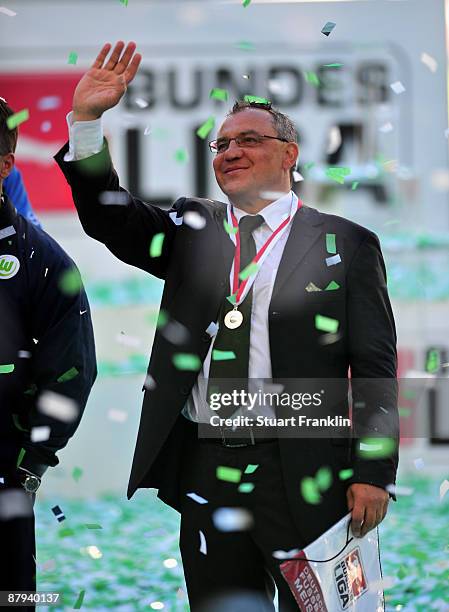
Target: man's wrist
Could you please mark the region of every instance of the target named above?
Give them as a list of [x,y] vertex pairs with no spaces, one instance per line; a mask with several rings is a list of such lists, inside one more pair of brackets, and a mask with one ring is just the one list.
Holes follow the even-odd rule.
[[100,115],[97,116],[84,113],[78,112],[74,110],[73,112],[72,119],[73,123],[81,121],[94,121],[100,118],[102,116]]

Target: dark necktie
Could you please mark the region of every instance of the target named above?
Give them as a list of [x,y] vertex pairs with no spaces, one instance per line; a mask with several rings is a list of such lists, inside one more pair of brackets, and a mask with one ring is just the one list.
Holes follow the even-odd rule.
[[[235,355],[235,359],[217,360],[212,358],[210,367],[207,397],[213,392],[231,392],[236,387],[233,383],[234,379],[239,389],[247,388],[247,384],[241,384],[243,379],[248,380],[251,317],[253,286],[238,309],[243,314],[243,321],[241,325],[234,329],[227,328],[224,322],[224,317],[234,307],[225,296],[222,304],[219,321],[219,329],[214,343],[213,350],[226,351],[232,351]],[[239,224],[240,248],[240,273],[249,265],[256,255],[256,247],[252,232],[264,223],[264,218],[260,215],[253,216],[247,215],[240,219]],[[217,413],[220,417],[228,418],[238,409],[238,405],[222,406]],[[220,379],[231,379],[227,385],[220,385]]]

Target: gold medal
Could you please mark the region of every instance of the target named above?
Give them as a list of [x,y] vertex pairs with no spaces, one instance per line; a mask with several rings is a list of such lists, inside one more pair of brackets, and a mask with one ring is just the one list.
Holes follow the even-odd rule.
[[232,329],[236,329],[242,324],[243,320],[243,316],[241,312],[236,307],[227,313],[224,318],[224,322],[227,328]]

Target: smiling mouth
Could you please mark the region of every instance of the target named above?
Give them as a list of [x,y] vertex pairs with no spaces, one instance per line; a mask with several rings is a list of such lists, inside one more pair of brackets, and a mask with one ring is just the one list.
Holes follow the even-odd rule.
[[226,171],[225,174],[227,175],[232,174],[239,171],[246,170],[246,168],[237,168],[235,169]]

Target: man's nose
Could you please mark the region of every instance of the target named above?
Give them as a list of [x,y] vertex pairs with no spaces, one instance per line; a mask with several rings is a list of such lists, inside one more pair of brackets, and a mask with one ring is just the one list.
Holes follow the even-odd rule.
[[242,155],[242,148],[238,145],[234,139],[233,138],[230,142],[228,147],[225,153],[225,158],[226,160],[233,159]]

